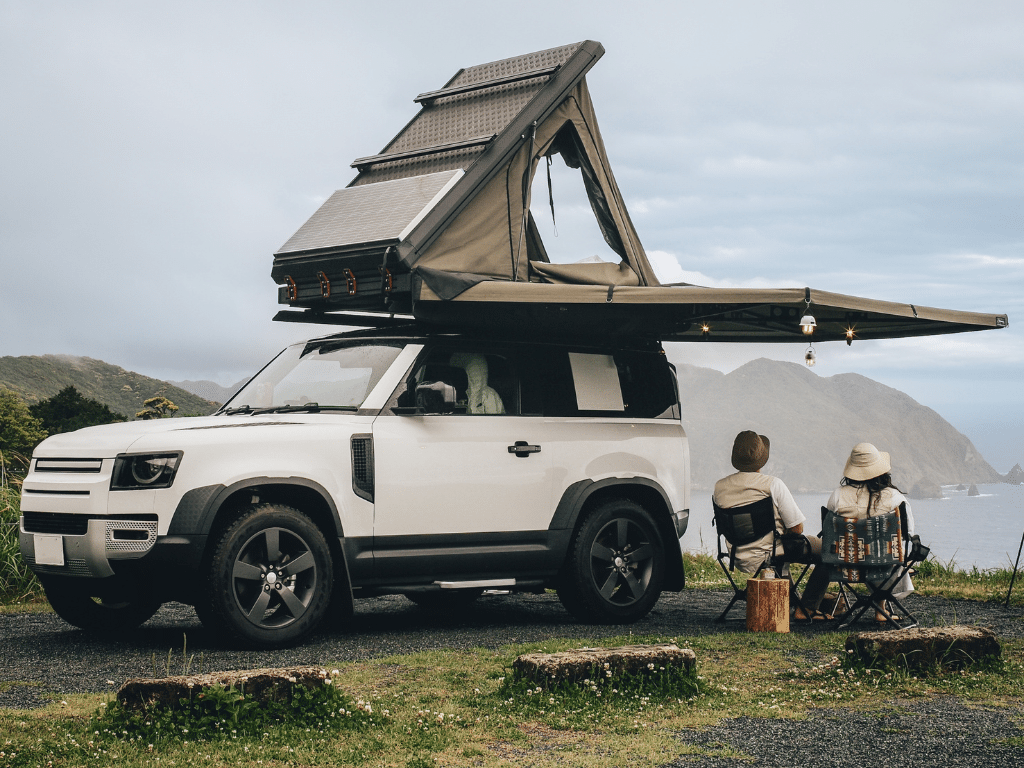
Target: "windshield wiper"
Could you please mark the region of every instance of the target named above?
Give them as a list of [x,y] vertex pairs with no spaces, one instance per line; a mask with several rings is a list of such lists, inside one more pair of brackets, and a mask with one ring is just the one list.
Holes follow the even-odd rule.
[[224,409],[219,412],[228,415],[240,413],[253,413],[254,409],[247,405],[243,405],[231,408]]
[[250,412],[254,415],[268,413],[278,413],[317,412],[328,410],[357,411],[357,406],[328,405],[322,406],[315,402],[293,405],[287,405],[255,409]]

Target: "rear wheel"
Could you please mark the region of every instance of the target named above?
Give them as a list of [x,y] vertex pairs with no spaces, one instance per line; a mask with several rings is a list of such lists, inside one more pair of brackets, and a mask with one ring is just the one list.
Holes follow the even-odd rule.
[[47,598],[53,609],[64,621],[90,633],[112,635],[135,629],[154,615],[161,606],[160,600],[137,593],[95,596],[91,585],[84,580],[60,579],[46,579],[43,583]]
[[199,613],[204,623],[248,645],[262,647],[277,647],[298,641],[314,630],[324,617],[330,603],[333,584],[332,560],[328,544],[320,529],[304,514],[290,507],[272,504],[262,504],[247,511],[224,532],[214,550],[209,569],[210,591]]
[[559,597],[565,607],[577,618],[583,621],[602,623],[630,623],[638,620],[649,612],[660,596],[664,578],[666,559],[663,541],[651,516],[644,508],[630,500],[618,499],[605,502],[593,510],[584,520],[573,542],[558,590]]

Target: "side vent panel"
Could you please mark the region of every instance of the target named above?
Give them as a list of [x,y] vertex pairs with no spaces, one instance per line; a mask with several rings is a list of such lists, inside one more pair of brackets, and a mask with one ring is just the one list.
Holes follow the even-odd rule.
[[374,501],[374,460],[372,435],[366,434],[352,435],[351,442],[353,491],[358,496],[372,502]]

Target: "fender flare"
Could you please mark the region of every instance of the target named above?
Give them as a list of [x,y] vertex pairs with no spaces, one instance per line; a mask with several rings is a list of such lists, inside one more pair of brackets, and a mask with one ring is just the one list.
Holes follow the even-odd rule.
[[283,477],[258,476],[235,482],[228,487],[221,484],[199,487],[187,491],[179,501],[171,520],[167,535],[208,535],[212,529],[214,521],[224,502],[238,491],[245,488],[258,488],[269,485],[279,486],[288,485],[304,488],[311,490],[321,497],[328,507],[335,527],[335,535],[340,538],[344,536],[339,510],[331,496],[322,485],[307,479],[293,476]]

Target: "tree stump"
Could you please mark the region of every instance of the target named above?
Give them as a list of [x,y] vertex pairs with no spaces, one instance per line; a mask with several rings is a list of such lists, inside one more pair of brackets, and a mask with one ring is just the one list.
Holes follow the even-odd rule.
[[244,692],[260,702],[287,699],[294,688],[301,686],[312,690],[333,682],[329,671],[323,668],[307,666],[294,667],[228,671],[197,675],[131,679],[125,682],[117,692],[117,698],[126,709],[142,709],[149,706],[177,707],[181,700],[200,693],[204,687],[221,686],[227,688],[232,687]]
[[688,672],[695,672],[696,656],[692,649],[682,649],[673,644],[635,645],[610,648],[584,648],[551,654],[533,653],[520,655],[514,661],[512,666],[517,675],[539,683],[578,682],[586,678],[593,678],[608,673],[653,676],[667,669],[678,668]]
[[996,635],[987,628],[954,625],[943,627],[921,628],[910,628],[898,631],[856,633],[847,637],[845,647],[848,653],[855,654],[865,665],[896,666],[924,672],[934,669],[954,670],[968,668],[978,662],[1001,657],[1001,645]]
[[746,627],[748,631],[787,633],[790,631],[789,616],[789,579],[758,579],[749,579],[746,586]]

